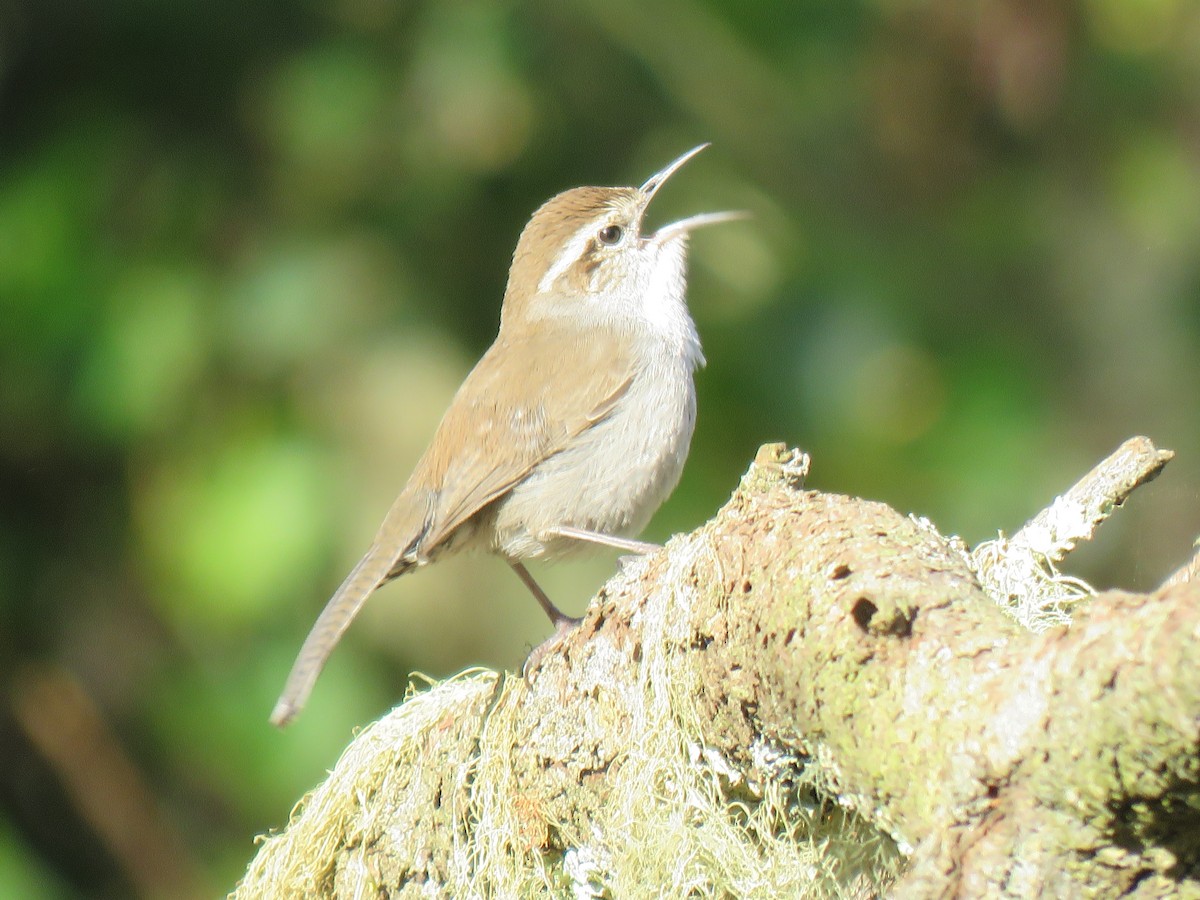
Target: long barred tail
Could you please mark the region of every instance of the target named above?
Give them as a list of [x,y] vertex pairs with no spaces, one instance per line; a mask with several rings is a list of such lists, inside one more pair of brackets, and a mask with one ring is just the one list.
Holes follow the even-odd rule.
[[333,650],[372,592],[385,581],[403,572],[407,567],[397,565],[393,554],[386,552],[377,542],[363,559],[353,569],[327,604],[309,633],[293,665],[282,693],[271,714],[270,722],[278,727],[284,727],[303,709],[318,677]]

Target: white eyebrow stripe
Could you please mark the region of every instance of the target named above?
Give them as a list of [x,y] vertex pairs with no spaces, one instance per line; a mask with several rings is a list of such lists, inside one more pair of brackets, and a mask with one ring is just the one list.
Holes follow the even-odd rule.
[[580,258],[592,236],[596,223],[591,221],[577,231],[538,283],[538,293],[548,292],[555,282],[574,262]]

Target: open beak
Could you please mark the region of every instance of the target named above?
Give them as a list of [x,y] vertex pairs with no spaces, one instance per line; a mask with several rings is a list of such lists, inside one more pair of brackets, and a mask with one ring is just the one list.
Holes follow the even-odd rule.
[[688,161],[710,145],[706,142],[686,152],[649,178],[640,188],[643,198],[642,206],[644,210],[657,191],[661,188],[668,178]]
[[[708,225],[747,218],[749,213],[737,211],[727,211],[697,214],[664,226],[648,237],[656,243],[662,244],[674,237]],[[673,174],[692,158],[710,145],[704,143],[684,153],[648,179],[639,189],[642,196],[641,210],[643,214],[656,193],[668,179]]]
[[666,242],[677,235],[689,233],[697,228],[729,221],[735,221],[749,218],[750,214],[744,211],[723,211],[717,212],[697,214],[669,224],[657,230],[652,237],[655,242],[662,244]]

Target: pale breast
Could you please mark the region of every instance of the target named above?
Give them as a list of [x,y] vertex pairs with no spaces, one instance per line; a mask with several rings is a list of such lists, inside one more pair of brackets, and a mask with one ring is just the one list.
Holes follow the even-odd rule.
[[696,409],[691,360],[663,348],[646,359],[646,364],[611,414],[540,465],[496,505],[494,549],[509,556],[521,558],[560,554],[576,548],[578,542],[545,538],[548,529],[564,525],[616,536],[633,536],[639,533],[679,481],[694,429]]

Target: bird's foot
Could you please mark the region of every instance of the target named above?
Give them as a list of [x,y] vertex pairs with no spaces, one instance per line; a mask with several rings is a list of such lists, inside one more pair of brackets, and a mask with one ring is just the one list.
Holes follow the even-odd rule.
[[561,614],[556,620],[554,633],[532,649],[525,661],[522,671],[526,684],[532,686],[543,659],[559,645],[563,640],[583,619],[575,618]]

